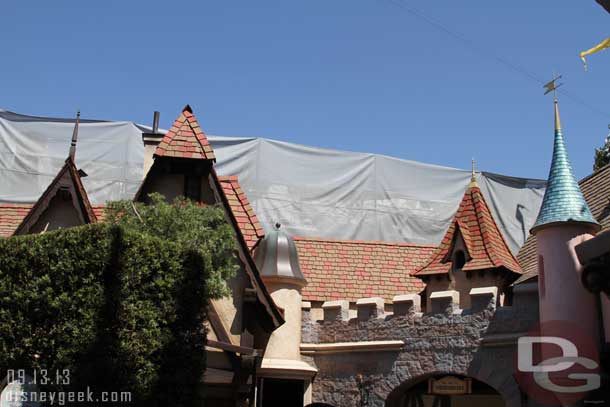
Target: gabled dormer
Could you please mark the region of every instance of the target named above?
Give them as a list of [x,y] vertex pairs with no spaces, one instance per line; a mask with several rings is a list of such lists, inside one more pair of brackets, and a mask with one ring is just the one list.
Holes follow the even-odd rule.
[[[227,220],[234,230],[238,248],[237,253],[240,265],[238,272],[228,283],[231,294],[225,298],[210,300],[208,312],[209,328],[207,347],[208,366],[204,380],[209,391],[218,393],[218,397],[239,400],[247,398],[255,381],[253,355],[263,352],[272,332],[285,322],[283,316],[264,285],[250,250],[256,243],[253,239],[254,235],[246,233],[249,228],[239,226],[244,222],[244,215],[248,214],[248,222],[258,226],[254,213],[248,213],[245,197],[239,197],[244,192],[236,185],[226,186],[226,180],[220,180],[214,168],[215,156],[211,146],[194,115],[191,108],[187,105],[166,134],[162,137],[155,131],[142,134],[146,152],[153,157],[145,157],[145,177],[134,199],[145,203],[150,192],[161,193],[169,202],[178,197],[185,197],[204,205],[214,205],[223,209]],[[260,227],[253,226],[257,238],[263,235]],[[233,211],[236,206],[242,209],[238,212]]]
[[16,229],[13,235],[20,235],[43,232],[57,229],[77,226],[90,223],[95,223],[97,219],[81,180],[80,179],[88,175],[83,171],[77,169],[75,162],[76,146],[80,120],[80,111],[77,115],[68,157],[59,172]]
[[462,307],[469,307],[469,292],[471,288],[482,287],[493,285],[498,287],[500,292],[521,274],[521,268],[507,245],[479,188],[474,171],[471,180],[454,217],[446,233],[437,249],[423,268],[417,271],[414,275],[427,283],[427,291],[455,290],[460,292]]
[[[154,148],[152,156],[152,165],[148,164],[151,169],[145,168],[145,178],[135,197],[136,200],[146,200],[149,193],[158,191],[170,201],[179,196],[183,196],[197,202],[208,204],[214,204],[217,200],[214,196],[213,188],[210,184],[209,179],[215,160],[213,149],[193,113],[191,107],[187,105],[164,136],[160,138],[154,131],[143,135],[147,155]],[[157,145],[151,145],[151,141],[155,144],[155,138],[160,140]],[[150,162],[150,157],[145,157],[145,163]]]

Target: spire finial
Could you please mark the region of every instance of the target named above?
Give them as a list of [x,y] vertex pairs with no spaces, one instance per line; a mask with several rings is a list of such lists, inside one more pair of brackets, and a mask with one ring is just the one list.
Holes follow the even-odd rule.
[[470,188],[473,187],[478,187],[475,170],[475,160],[476,159],[472,158],[471,163],[471,179],[468,187]]
[[69,152],[69,158],[73,161],[75,160],[76,144],[77,144],[78,134],[80,119],[80,110],[78,110],[72,137],[71,144]]

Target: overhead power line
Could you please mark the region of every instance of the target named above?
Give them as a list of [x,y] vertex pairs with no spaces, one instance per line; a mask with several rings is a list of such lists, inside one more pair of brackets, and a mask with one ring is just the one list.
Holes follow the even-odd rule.
[[[463,44],[481,57],[492,60],[502,65],[525,78],[540,85],[544,85],[547,81],[542,79],[541,77],[519,65],[512,62],[506,58],[495,54],[487,49],[479,45],[474,41],[451,29],[438,21],[433,19],[422,12],[410,6],[399,0],[385,0],[416,18],[426,23],[439,31],[444,33],[458,42]],[[606,119],[610,119],[610,114],[590,104],[574,93],[566,91],[565,88],[557,91],[576,103],[586,108],[592,112]]]

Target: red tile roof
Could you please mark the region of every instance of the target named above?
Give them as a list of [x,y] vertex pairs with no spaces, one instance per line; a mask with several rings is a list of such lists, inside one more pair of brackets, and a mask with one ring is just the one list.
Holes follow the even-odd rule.
[[503,267],[516,273],[521,273],[521,268],[508,247],[492,215],[477,184],[469,186],[466,191],[454,218],[443,239],[428,264],[414,274],[416,275],[441,274],[446,273],[450,270],[452,263],[449,257],[454,245],[456,237],[456,231],[459,230],[466,246],[467,252],[467,261],[462,269],[466,271],[473,270],[480,270]]
[[237,176],[218,176],[220,182],[239,227],[250,250],[254,247],[259,240],[264,237],[264,232],[245,194],[239,185]]
[[424,283],[410,275],[425,263],[434,250],[434,246],[399,243],[393,243],[370,241],[352,241],[298,237],[294,239],[297,247],[301,269],[309,284],[303,289],[303,299],[307,301],[323,301],[337,299],[345,299],[351,301],[366,297],[382,297],[388,301],[397,294],[418,293],[424,289]]
[[105,213],[106,205],[104,204],[96,204],[92,206],[93,211],[95,214],[98,222],[103,222],[105,219]]
[[11,236],[35,204],[28,203],[17,203],[15,204],[0,204],[0,237],[7,237]]
[[187,105],[158,145],[154,154],[156,156],[163,156],[183,158],[209,160],[215,160],[215,155],[209,142],[192,112],[191,108]]

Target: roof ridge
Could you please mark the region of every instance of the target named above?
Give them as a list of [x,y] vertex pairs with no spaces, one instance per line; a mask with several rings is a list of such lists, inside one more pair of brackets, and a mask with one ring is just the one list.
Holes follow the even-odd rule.
[[35,203],[31,203],[31,202],[29,203],[0,203],[0,207],[10,208],[13,207],[24,207],[28,206],[31,207],[35,205]]
[[356,240],[344,239],[326,238],[312,237],[298,236],[294,236],[292,239],[302,241],[313,241],[333,243],[356,244],[382,245],[389,246],[415,247],[422,248],[435,248],[438,246],[431,244],[422,244],[406,242],[391,242],[375,240]]

